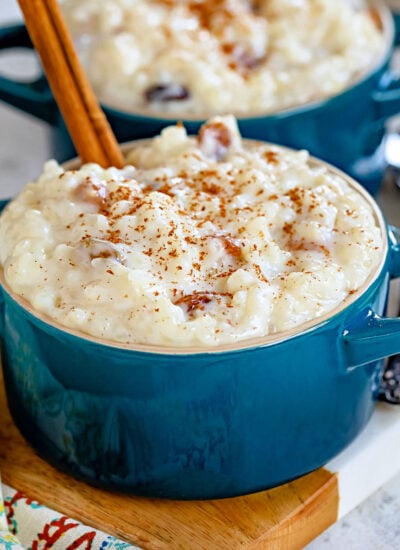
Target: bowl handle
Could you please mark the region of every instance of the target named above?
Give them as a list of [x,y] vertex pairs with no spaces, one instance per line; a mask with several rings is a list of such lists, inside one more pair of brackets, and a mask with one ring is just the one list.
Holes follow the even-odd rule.
[[[400,353],[400,317],[394,318],[382,317],[370,309],[362,313],[362,321],[359,319],[355,321],[353,326],[346,328],[343,335],[345,360],[346,366],[350,369]],[[400,229],[393,226],[389,226],[388,236],[389,234],[390,260],[389,274],[391,278],[400,278]]]
[[376,113],[375,118],[383,123],[390,117],[400,113],[400,79],[396,79],[385,89],[379,89],[373,92],[372,97]]
[[[24,82],[0,76],[0,100],[1,100],[21,110],[53,125],[57,124],[57,118],[58,110],[50,89],[47,84],[46,80],[43,76],[36,80],[29,82]],[[0,27],[0,50],[20,48],[29,49],[34,49],[26,29],[23,23]]]
[[390,275],[392,279],[400,277],[400,228],[395,226],[389,225],[388,230],[389,243],[390,253]]
[[396,54],[396,47],[400,46],[400,15],[392,14],[395,30],[393,43],[393,47],[389,61],[387,70],[383,74],[379,82],[378,87],[379,88],[372,93],[372,99],[375,106],[376,116],[376,120],[380,121],[383,125],[389,117],[400,113],[400,76],[393,71],[393,61]]
[[390,58],[388,67],[379,80],[377,89],[372,94],[372,99],[375,109],[375,119],[383,124],[388,118],[399,113],[400,111],[400,77],[393,69],[393,59],[395,50],[393,50]]
[[364,321],[362,327],[345,329],[343,337],[344,343],[345,362],[348,370],[360,366],[400,353],[400,317],[394,318],[389,318],[383,317],[368,309],[364,314]]

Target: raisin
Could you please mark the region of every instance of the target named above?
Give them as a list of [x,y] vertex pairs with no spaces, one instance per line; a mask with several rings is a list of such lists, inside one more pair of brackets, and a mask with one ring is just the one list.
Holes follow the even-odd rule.
[[207,305],[214,301],[220,303],[222,299],[232,299],[232,294],[228,293],[210,292],[195,292],[192,294],[184,295],[174,302],[175,305],[183,307],[187,312],[189,317],[193,319],[194,314],[197,310],[204,311]]
[[259,4],[261,4],[260,0],[250,0],[249,5],[250,3],[250,9],[252,12],[257,14],[260,13],[261,5]]
[[232,143],[233,137],[230,129],[224,123],[220,122],[210,121],[203,125],[198,136],[198,140],[200,147],[206,156],[213,158],[218,161],[223,160],[228,150]]
[[241,49],[238,49],[235,53],[234,59],[235,59],[238,68],[247,71],[258,68],[264,61],[264,57],[258,57],[251,53]]
[[75,190],[74,194],[77,200],[92,204],[99,207],[103,207],[106,201],[108,193],[106,185],[102,183],[97,184],[91,181],[90,178],[86,178],[86,180],[78,185]]
[[224,247],[226,253],[236,258],[240,258],[242,254],[242,247],[239,241],[228,235],[215,235],[214,239],[215,238],[219,239]]
[[90,260],[99,258],[106,259],[113,259],[122,262],[122,259],[120,253],[116,247],[110,242],[102,239],[94,238],[84,239],[83,244],[85,248],[87,248]]
[[165,85],[155,85],[148,88],[145,92],[145,97],[148,102],[159,102],[180,101],[188,99],[191,96],[187,88],[179,84],[167,84]]

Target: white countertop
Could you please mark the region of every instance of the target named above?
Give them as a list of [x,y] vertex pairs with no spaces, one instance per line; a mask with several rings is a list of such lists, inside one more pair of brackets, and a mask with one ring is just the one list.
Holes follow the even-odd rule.
[[[307,550],[338,550],[343,548],[347,550],[391,550],[400,549],[400,477],[399,475],[324,533],[308,546]],[[6,106],[0,103],[0,198],[8,197],[16,193],[25,183],[39,174],[43,163],[48,158],[50,134],[47,125]],[[391,223],[400,223],[400,192],[389,184],[385,190],[383,201],[386,206],[390,205],[389,218]],[[0,25],[20,18],[16,0],[0,0]],[[26,55],[13,58],[12,65],[13,70],[18,73],[19,67],[27,67]],[[0,73],[10,69],[10,61],[5,60],[6,55],[0,55]]]

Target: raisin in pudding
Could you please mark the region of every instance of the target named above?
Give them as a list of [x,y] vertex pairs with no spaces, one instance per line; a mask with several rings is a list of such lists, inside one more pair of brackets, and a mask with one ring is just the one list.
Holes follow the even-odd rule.
[[359,0],[109,0],[105,2],[94,0],[63,0],[62,5],[90,79],[102,103],[127,111],[148,112],[154,114],[205,118],[211,114],[234,113],[238,115],[267,113],[292,107],[337,94],[366,72],[383,52],[385,42],[378,13]]
[[14,292],[29,301],[33,308],[64,325],[94,336],[117,342],[171,346],[214,346],[277,333],[318,318],[332,310],[362,286],[382,257],[382,235],[368,201],[340,175],[324,165],[311,159],[306,151],[297,152],[263,143],[241,140],[234,117],[213,117],[202,128],[198,137],[189,137],[182,125],[167,127],[158,138],[135,144],[128,154],[126,167],[104,169],[94,164],[87,164],[76,170],[67,170],[53,161],[48,162],[39,180],[29,184],[6,209],[0,219],[1,259],[7,284]]

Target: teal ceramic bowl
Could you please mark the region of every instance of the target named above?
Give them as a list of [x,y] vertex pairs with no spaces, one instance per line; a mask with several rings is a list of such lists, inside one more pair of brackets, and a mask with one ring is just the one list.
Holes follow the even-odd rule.
[[[400,84],[390,67],[395,32],[392,15],[387,6],[378,0],[370,1],[379,18],[385,37],[385,49],[383,55],[377,59],[368,72],[350,84],[347,89],[333,97],[271,114],[238,117],[239,126],[243,137],[270,141],[295,148],[305,148],[317,157],[336,165],[360,182],[372,193],[378,192],[386,165],[384,150],[385,122],[391,115],[400,112]],[[62,119],[43,77],[36,82],[22,83],[2,77],[0,81],[0,99],[49,123],[52,127],[51,154],[61,162],[73,157],[75,153]],[[160,116],[154,116],[117,110],[104,105],[104,110],[119,141],[156,136],[165,126],[176,123],[177,119]],[[19,25],[0,28],[0,49],[32,47],[24,26]],[[190,133],[197,133],[206,116],[199,119],[181,118]]]
[[0,332],[2,343],[2,361],[9,406],[16,423],[24,436],[42,456],[61,469],[92,484],[145,496],[184,499],[204,499],[228,497],[263,490],[286,482],[320,467],[346,447],[365,426],[373,411],[380,387],[383,357],[400,352],[400,319],[384,318],[390,278],[400,276],[400,231],[392,228],[388,231],[378,207],[363,187],[347,179],[371,205],[384,237],[381,261],[364,285],[332,312],[290,331],[221,348],[195,349],[119,345],[67,329],[36,312],[22,298],[15,296],[1,276]]

